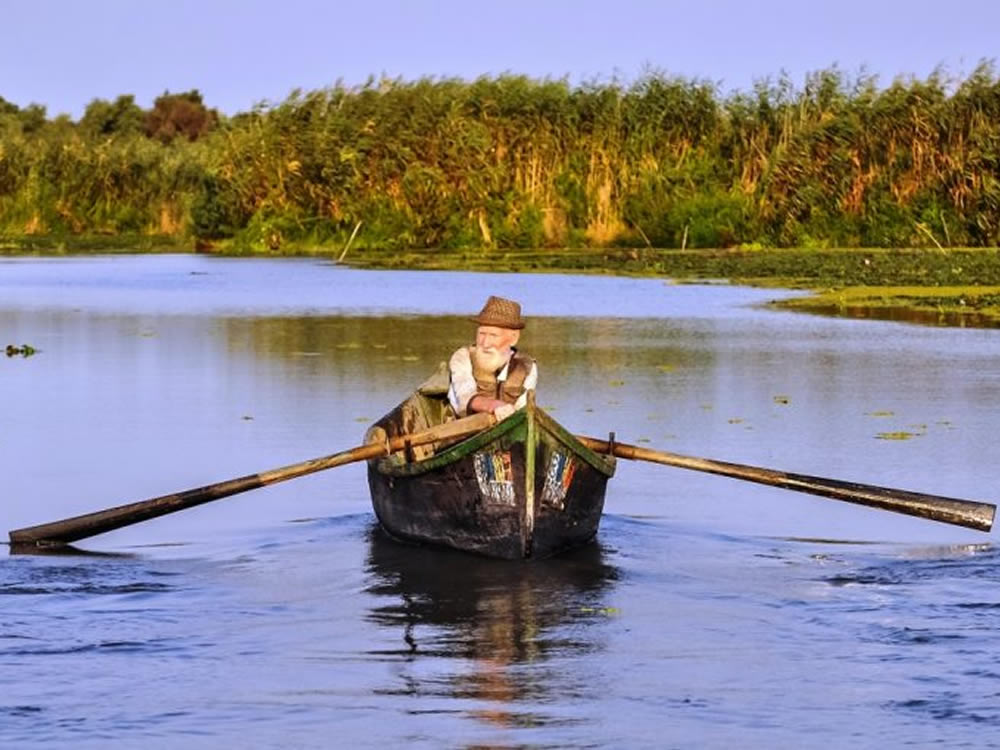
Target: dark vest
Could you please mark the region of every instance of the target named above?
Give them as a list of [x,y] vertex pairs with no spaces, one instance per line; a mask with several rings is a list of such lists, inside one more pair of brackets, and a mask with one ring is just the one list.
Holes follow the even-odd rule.
[[477,385],[477,395],[482,395],[487,397],[501,400],[509,404],[513,404],[525,392],[524,383],[535,361],[519,351],[515,351],[508,364],[508,371],[506,380],[500,382],[497,378],[498,373],[481,372],[473,366],[473,372]]

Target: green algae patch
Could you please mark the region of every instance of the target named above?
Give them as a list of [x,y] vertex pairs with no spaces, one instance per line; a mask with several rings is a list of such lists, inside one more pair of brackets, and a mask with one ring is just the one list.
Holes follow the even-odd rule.
[[876,434],[876,439],[902,441],[911,439],[920,436],[921,433],[917,433],[906,431],[901,431],[881,432]]
[[[570,247],[507,249],[490,248],[470,249],[433,248],[404,250],[375,247],[358,248],[347,260],[347,265],[358,268],[396,268],[436,270],[599,273],[629,276],[666,277],[674,282],[731,283],[802,289],[843,289],[851,287],[902,286],[927,287],[1000,285],[1000,252],[995,248],[955,248],[943,250],[884,248],[847,248],[677,249],[618,247]],[[312,248],[306,255],[331,255],[332,249]]]
[[615,617],[621,615],[621,609],[614,607],[597,607],[583,606],[579,611],[584,614],[597,615],[608,617]]
[[829,289],[811,296],[778,301],[773,304],[784,309],[846,317],[891,320],[937,325],[991,327],[1000,326],[1000,286],[856,286]]

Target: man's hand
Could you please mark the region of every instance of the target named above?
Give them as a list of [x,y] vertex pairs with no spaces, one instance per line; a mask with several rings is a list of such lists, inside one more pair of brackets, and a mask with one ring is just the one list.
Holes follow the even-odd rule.
[[514,405],[505,403],[494,409],[493,412],[498,422],[504,420],[516,411]]

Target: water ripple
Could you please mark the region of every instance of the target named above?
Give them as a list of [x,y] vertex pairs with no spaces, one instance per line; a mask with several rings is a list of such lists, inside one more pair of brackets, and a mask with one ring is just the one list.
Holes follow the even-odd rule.
[[35,715],[44,711],[43,707],[31,705],[24,705],[4,706],[0,705],[0,716],[6,715],[12,717],[30,717]]
[[160,593],[172,590],[171,586],[158,583],[134,583],[110,585],[88,584],[71,584],[43,586],[7,585],[0,586],[0,595],[35,595],[58,594],[111,595],[142,593]]
[[10,657],[15,656],[53,656],[96,652],[117,653],[163,653],[182,650],[181,646],[164,640],[153,639],[144,641],[116,641],[112,640],[63,646],[57,646],[38,648],[20,648],[0,649],[0,656]]
[[939,721],[980,724],[1000,727],[1000,712],[995,705],[970,705],[966,695],[951,691],[938,694],[930,698],[919,698],[902,701],[890,701],[885,706],[891,710],[913,713],[922,718],[928,718]]

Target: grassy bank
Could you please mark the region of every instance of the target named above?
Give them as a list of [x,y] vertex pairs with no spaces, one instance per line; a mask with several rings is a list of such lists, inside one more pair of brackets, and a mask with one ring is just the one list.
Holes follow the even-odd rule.
[[192,249],[191,242],[180,237],[169,235],[154,235],[134,233],[108,235],[94,234],[69,235],[61,234],[57,235],[39,234],[6,236],[0,233],[0,255],[43,255],[134,254],[176,252],[185,252]]

